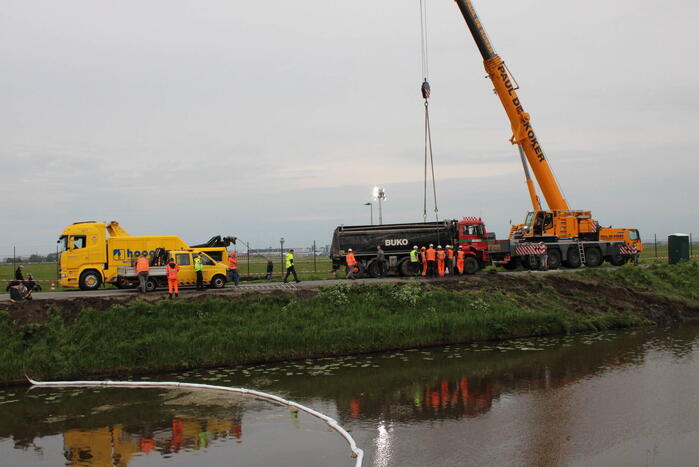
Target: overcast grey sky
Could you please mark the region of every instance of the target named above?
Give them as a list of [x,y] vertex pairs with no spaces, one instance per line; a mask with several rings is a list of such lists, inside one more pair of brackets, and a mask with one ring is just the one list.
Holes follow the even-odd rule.
[[[0,256],[10,254],[14,244],[20,253],[51,251],[63,226],[79,220],[117,220],[133,234],[176,234],[191,242],[201,242],[216,234],[236,235],[259,247],[277,245],[280,235],[291,245],[326,244],[337,224],[368,223],[370,191],[375,183],[387,187],[384,222],[421,221],[423,150],[419,14],[418,0],[195,1],[0,0],[0,195],[4,201],[0,233]],[[637,226],[645,237],[681,231],[699,233],[695,206],[697,197],[699,99],[697,58],[699,3],[691,1],[595,0],[582,3],[565,0],[474,1],[494,45],[521,85],[520,95],[572,208],[589,209],[603,225]],[[453,0],[428,0],[432,123],[440,212],[443,217],[483,216],[489,228],[504,237],[510,220],[519,221],[530,206],[517,153],[509,143],[509,123],[483,72],[482,60]]]

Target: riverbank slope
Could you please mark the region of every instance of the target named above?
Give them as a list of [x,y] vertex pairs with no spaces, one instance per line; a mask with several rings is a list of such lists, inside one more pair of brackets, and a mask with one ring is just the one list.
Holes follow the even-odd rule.
[[675,266],[626,267],[584,271],[576,274],[518,275],[484,274],[456,279],[425,282],[415,281],[386,285],[342,285],[287,293],[279,291],[265,294],[217,294],[174,301],[160,299],[81,299],[0,305],[0,384],[21,381],[25,374],[40,379],[121,376],[160,371],[345,354],[498,339],[579,332],[677,322],[699,318],[699,265],[692,263]]

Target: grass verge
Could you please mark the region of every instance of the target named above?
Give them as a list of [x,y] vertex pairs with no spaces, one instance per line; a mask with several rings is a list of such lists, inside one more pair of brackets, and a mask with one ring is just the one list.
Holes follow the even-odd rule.
[[23,320],[22,305],[0,313],[0,384],[21,380],[25,374],[42,379],[126,374],[355,353],[517,337],[558,334],[647,325],[677,315],[677,306],[693,312],[699,310],[699,267],[696,263],[674,266],[656,266],[643,269],[629,266],[613,270],[592,270],[574,278],[562,274],[554,277],[483,275],[480,280],[467,279],[447,284],[425,285],[416,281],[395,285],[336,285],[302,297],[292,294],[237,297],[209,297],[199,300],[146,302],[138,300],[97,309],[88,306],[64,305],[72,309],[54,307],[40,320]]

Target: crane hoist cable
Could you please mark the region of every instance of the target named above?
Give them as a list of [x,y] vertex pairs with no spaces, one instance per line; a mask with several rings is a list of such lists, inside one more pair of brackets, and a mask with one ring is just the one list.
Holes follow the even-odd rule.
[[424,155],[424,182],[423,205],[423,221],[427,222],[427,192],[428,170],[428,159],[432,180],[432,187],[434,202],[434,212],[436,221],[440,220],[437,203],[436,186],[434,171],[434,162],[432,146],[431,129],[429,111],[429,99],[431,92],[429,81],[428,45],[427,36],[427,19],[426,0],[420,0],[420,21],[421,43],[421,51],[423,78],[421,89],[422,96],[424,100],[425,118],[424,130],[425,134],[424,139],[425,150]]

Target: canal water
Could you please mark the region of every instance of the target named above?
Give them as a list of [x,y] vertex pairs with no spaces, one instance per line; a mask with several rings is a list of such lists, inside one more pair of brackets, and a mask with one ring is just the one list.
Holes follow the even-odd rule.
[[[161,375],[143,380],[182,381],[247,387],[278,394],[330,415],[346,428],[365,452],[366,466],[558,465],[637,465],[660,466],[696,465],[699,442],[699,326],[641,330],[400,351],[362,356],[300,361]],[[0,465],[153,466],[353,466],[347,444],[323,423],[307,415],[252,398],[210,391],[99,388],[91,389],[0,389]]]

